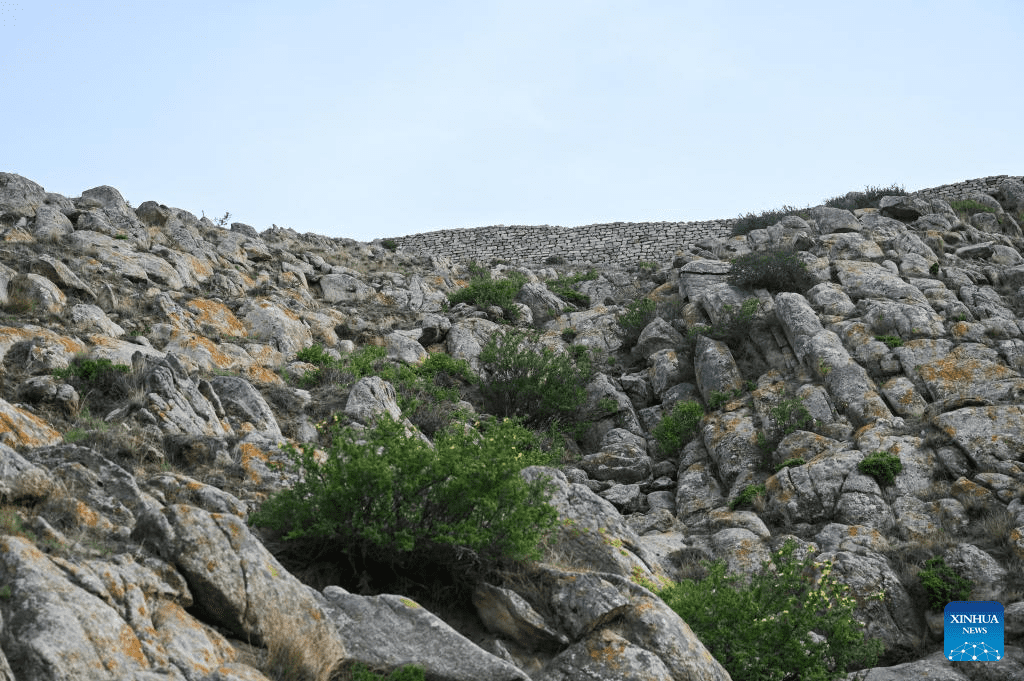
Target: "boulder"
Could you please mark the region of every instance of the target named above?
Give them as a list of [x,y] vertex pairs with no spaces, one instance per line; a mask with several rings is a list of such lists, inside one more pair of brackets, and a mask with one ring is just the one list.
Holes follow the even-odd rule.
[[520,592],[529,602],[542,603],[553,615],[552,624],[569,635],[574,643],[556,656],[533,678],[548,681],[574,681],[578,679],[677,679],[726,680],[730,676],[710,654],[685,622],[657,596],[626,578],[613,574],[570,571],[541,565],[530,572],[530,579]]
[[11,173],[1,172],[0,177],[0,220],[13,222],[22,217],[31,218],[35,216],[38,208],[46,202],[47,195],[43,187],[21,176]]
[[683,336],[665,320],[656,316],[642,331],[634,348],[635,353],[641,357],[648,358],[654,353],[661,350],[675,350],[681,347],[684,341]]
[[142,513],[133,532],[133,538],[150,544],[183,575],[195,600],[195,607],[207,620],[225,628],[239,639],[249,639],[271,646],[301,635],[306,645],[296,646],[299,658],[295,662],[313,679],[336,667],[345,656],[344,640],[329,620],[328,614],[311,590],[286,571],[260,541],[251,535],[244,520],[232,514],[212,513],[192,506],[176,504]]
[[15,275],[7,284],[7,297],[9,305],[16,304],[26,311],[58,315],[62,312],[67,301],[66,297],[55,284],[45,277],[32,273]]
[[364,424],[371,424],[380,414],[386,414],[396,421],[401,421],[403,417],[397,402],[397,398],[394,387],[388,382],[377,376],[361,378],[351,389],[344,410],[345,414]]
[[[210,384],[220,401],[229,421],[236,432],[243,432],[250,428],[262,435],[273,440],[279,440],[283,437],[274,413],[260,392],[255,389],[250,382],[243,378],[231,376],[217,376],[210,379]],[[249,425],[243,429],[244,424]]]
[[637,574],[649,577],[660,572],[655,559],[647,555],[639,542],[639,538],[612,504],[596,494],[583,484],[570,483],[560,471],[542,467],[529,467],[522,472],[523,477],[531,481],[541,475],[549,479],[549,502],[558,512],[560,520],[545,550],[547,561],[626,576]]
[[17,447],[39,447],[57,443],[63,440],[62,434],[52,428],[41,418],[15,406],[0,397],[0,445],[5,445],[12,448]]
[[554,318],[559,316],[571,306],[548,289],[545,285],[538,282],[529,282],[524,284],[516,296],[515,300],[527,306],[531,312],[534,324],[541,325]]
[[308,326],[301,320],[297,314],[268,300],[249,301],[242,307],[241,314],[249,337],[265,341],[272,347],[291,359],[298,351],[313,344],[312,334]]
[[819,206],[811,209],[811,218],[815,221],[819,234],[826,235],[839,232],[858,232],[863,228],[855,216],[848,210],[823,206]]
[[734,391],[742,390],[743,381],[738,367],[728,346],[723,342],[713,340],[704,336],[700,336],[697,341],[694,356],[694,365],[697,384],[705,402],[708,402],[715,393],[723,393],[732,395]]
[[529,681],[529,677],[513,665],[485,651],[464,637],[439,618],[409,598],[388,594],[370,597],[354,595],[334,586],[324,589],[321,600],[329,623],[337,631],[338,641],[344,641],[346,661],[361,663],[375,669],[393,669],[411,662],[423,668],[428,678],[443,681],[476,681],[480,679],[493,679],[497,681]]

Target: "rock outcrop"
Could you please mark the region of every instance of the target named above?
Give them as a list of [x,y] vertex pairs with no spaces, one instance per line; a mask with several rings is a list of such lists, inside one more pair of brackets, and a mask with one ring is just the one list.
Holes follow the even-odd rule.
[[[730,573],[748,579],[787,540],[834,568],[833,576],[851,589],[856,616],[888,650],[880,665],[855,678],[977,678],[941,657],[941,613],[929,608],[917,576],[926,557],[938,556],[970,582],[972,599],[1001,601],[1006,609],[1006,652],[991,668],[991,679],[1024,675],[1024,608],[1019,576],[1024,544],[1024,183],[1006,177],[959,205],[928,194],[883,197],[876,208],[850,210],[822,205],[737,237],[711,231],[650,263],[566,265],[552,258],[490,264],[493,279],[514,271],[526,282],[507,304],[554,358],[589,355],[592,363],[559,468],[532,466],[520,473],[527,480],[544,479],[558,522],[536,559],[480,576],[456,598],[380,592],[380,579],[341,559],[296,554],[287,540],[247,523],[267,499],[301,480],[291,463],[301,443],[317,459],[343,425],[353,438],[387,417],[430,445],[443,426],[473,427],[488,405],[470,381],[436,368],[457,359],[480,381],[480,352],[512,317],[501,305],[448,305],[447,298],[481,270],[437,252],[380,242],[366,244],[285,230],[220,225],[150,200],[133,209],[114,187],[100,186],[68,199],[16,175],[0,172],[0,679],[256,680],[274,678],[284,659],[308,679],[339,678],[358,662],[382,673],[412,663],[436,680],[729,679],[696,632],[648,588],[693,576],[700,560],[723,561]],[[731,257],[789,248],[807,276],[801,290],[743,289],[730,279]],[[705,414],[676,447],[663,437],[680,402],[698,402]],[[889,483],[860,465],[879,451],[898,458],[902,466]],[[576,274],[579,296],[566,301],[545,283]],[[642,298],[651,315],[630,322],[628,303]],[[410,376],[427,368],[431,382],[412,385]]]

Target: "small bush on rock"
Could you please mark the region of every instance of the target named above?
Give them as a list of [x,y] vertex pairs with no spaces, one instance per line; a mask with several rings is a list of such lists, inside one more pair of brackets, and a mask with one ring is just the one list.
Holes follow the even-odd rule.
[[663,455],[670,455],[676,453],[696,436],[704,410],[698,402],[694,401],[676,402],[669,414],[664,415],[652,432],[658,443]]
[[745,235],[755,229],[763,229],[771,226],[790,215],[800,215],[806,218],[808,214],[806,209],[800,209],[790,206],[784,206],[780,209],[763,211],[759,213],[748,213],[739,217],[732,225],[732,236]]
[[756,318],[762,303],[756,298],[748,298],[740,305],[724,305],[722,311],[722,318],[720,322],[712,326],[703,325],[692,327],[688,330],[688,338],[692,343],[698,335],[703,335],[716,340],[724,342],[734,349],[755,329],[763,324]]
[[726,562],[707,564],[708,574],[703,580],[685,580],[655,591],[689,626],[735,681],[751,681],[797,679],[804,681],[832,681],[846,676],[847,672],[872,666],[884,648],[880,640],[866,639],[863,625],[854,618],[855,601],[849,594],[849,587],[840,583],[831,575],[832,562],[815,563],[812,554],[800,560],[795,555],[797,544],[789,540],[746,586],[740,576],[726,574]]
[[578,285],[584,281],[594,280],[597,279],[598,275],[595,269],[591,268],[585,272],[571,276],[547,281],[545,284],[548,289],[567,302],[582,308],[588,308],[591,302],[589,296],[581,293],[577,290]]
[[480,391],[488,411],[503,416],[520,416],[533,425],[545,425],[554,421],[571,419],[586,399],[585,387],[592,377],[594,372],[587,350],[577,345],[567,354],[542,344],[538,334],[507,330],[493,335],[483,347],[479,356],[480,366],[488,378],[480,383]]
[[496,280],[492,279],[489,271],[482,267],[470,265],[471,278],[468,285],[447,295],[447,300],[449,305],[465,303],[482,308],[497,306],[503,310],[504,317],[510,321],[517,321],[520,312],[513,304],[516,296],[527,280],[526,276],[518,272],[509,272],[505,279]]
[[481,421],[472,428],[458,424],[436,436],[433,447],[385,416],[371,429],[358,433],[348,429],[333,429],[327,451],[319,451],[312,445],[285,448],[299,477],[295,484],[269,498],[250,518],[250,523],[282,532],[286,540],[315,539],[343,549],[352,556],[407,568],[422,562],[433,565],[468,566],[499,564],[507,560],[537,557],[539,541],[554,524],[558,515],[546,500],[546,480],[528,483],[519,474],[527,465],[551,465],[551,456],[537,448],[535,436],[512,419]]
[[814,281],[797,252],[789,249],[774,249],[763,251],[758,251],[733,259],[728,279],[729,283],[741,288],[748,289],[764,288],[773,293],[788,291],[803,293],[813,286]]
[[851,192],[845,195],[828,199],[824,202],[825,206],[853,211],[862,208],[878,208],[881,198],[888,196],[900,196],[908,194],[902,185],[894,184],[887,187],[866,186],[864,192]]
[[729,506],[730,510],[735,510],[742,506],[754,506],[760,496],[763,500],[766,490],[764,485],[748,485],[730,502]]
[[899,456],[883,451],[875,451],[858,463],[858,470],[863,474],[872,476],[880,485],[892,485],[896,475],[902,471],[902,465]]
[[946,564],[942,556],[936,556],[927,560],[924,568],[917,574],[920,582],[928,596],[930,609],[941,610],[950,602],[968,600],[973,586],[971,581],[962,577]]
[[657,305],[654,300],[643,298],[628,304],[625,312],[616,316],[616,321],[623,333],[623,348],[627,350],[635,346],[644,328],[655,318]]

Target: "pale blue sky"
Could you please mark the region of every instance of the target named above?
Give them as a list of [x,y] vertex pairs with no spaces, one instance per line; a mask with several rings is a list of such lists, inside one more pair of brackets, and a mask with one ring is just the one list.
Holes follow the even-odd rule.
[[802,206],[866,186],[899,183],[911,190],[987,175],[1024,173],[1024,89],[1021,76],[1024,4],[1019,1],[729,2],[563,0],[202,2],[0,0],[0,171],[15,172],[69,197],[103,183],[116,187],[135,206],[149,199],[215,218],[226,212],[262,231],[271,224],[362,241],[446,228],[509,224],[577,225],[613,221],[696,220],[731,217],[790,204]]

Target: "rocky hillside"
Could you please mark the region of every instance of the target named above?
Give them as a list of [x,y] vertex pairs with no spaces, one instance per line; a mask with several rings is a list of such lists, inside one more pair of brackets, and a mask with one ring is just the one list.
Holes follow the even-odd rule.
[[[727,668],[651,589],[707,573],[709,561],[725,561],[730,573],[749,580],[789,540],[849,588],[856,617],[887,651],[863,679],[931,678],[956,681],[1024,676],[1024,355],[1024,185],[1014,180],[960,202],[891,196],[860,210],[820,206],[740,236],[716,238],[632,267],[574,267],[548,262],[467,263],[393,246],[215,222],[149,200],[133,209],[113,187],[100,186],[68,199],[14,174],[0,175],[0,680],[131,679],[229,680],[363,678],[415,664],[437,680],[729,679]],[[340,558],[306,555],[272,528],[248,522],[265,503],[298,483],[295,445],[307,444],[316,462],[338,453],[336,424],[368,437],[389,418],[405,425],[400,440],[432,448],[454,422],[474,434],[488,412],[526,415],[539,447],[561,459],[522,470],[523,479],[543,481],[559,520],[536,558],[509,563],[452,586],[438,576],[385,575]],[[940,558],[958,596],[1004,603],[1007,646],[996,663],[950,663],[941,656],[943,616],[922,576]],[[574,361],[584,381],[531,401],[489,353],[509,329],[538,332],[516,341],[541,357]],[[472,299],[473,285],[486,292],[511,287],[511,300]]]

